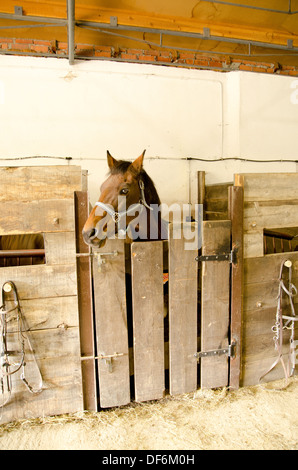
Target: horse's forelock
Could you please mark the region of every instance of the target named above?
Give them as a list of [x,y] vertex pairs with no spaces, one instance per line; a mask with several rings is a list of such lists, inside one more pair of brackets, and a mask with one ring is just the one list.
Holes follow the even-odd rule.
[[[133,176],[137,179],[141,179],[144,183],[145,187],[146,199],[148,199],[148,204],[160,204],[160,200],[154,184],[152,180],[144,169],[137,175],[132,171]],[[130,161],[118,160],[110,172],[111,175],[122,174],[124,175],[130,167],[131,163]]]
[[132,162],[122,160],[118,160],[117,162],[111,170],[110,173],[111,175],[120,174],[125,174],[129,167],[131,163]]

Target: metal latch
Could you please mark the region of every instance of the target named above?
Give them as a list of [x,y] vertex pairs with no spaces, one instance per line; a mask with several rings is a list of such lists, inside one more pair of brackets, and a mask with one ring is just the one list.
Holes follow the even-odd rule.
[[93,256],[97,258],[98,268],[98,272],[101,272],[101,269],[102,265],[106,263],[106,259],[105,258],[106,256],[115,257],[119,255],[119,252],[116,250],[112,252],[104,252],[98,253],[100,252],[88,253],[76,253],[76,257],[91,257]]
[[115,354],[107,355],[102,355],[104,354],[97,356],[83,356],[81,357],[81,361],[89,360],[91,359],[95,359],[104,360],[104,361],[108,367],[108,370],[110,374],[112,371],[112,359],[115,358],[124,356],[124,353],[113,353]]
[[198,362],[201,358],[209,357],[212,357],[226,355],[226,356],[234,358],[236,354],[236,342],[234,342],[226,348],[198,352],[193,355],[197,358]]
[[101,272],[102,265],[106,263],[106,259],[105,258],[106,256],[115,257],[119,254],[117,250],[116,250],[112,252],[103,252],[101,253],[95,252],[94,255],[97,259],[98,268],[98,272]]
[[198,256],[194,259],[197,261],[203,262],[212,261],[228,261],[233,264],[237,264],[237,252],[236,248],[233,248],[230,252],[226,253],[222,253],[210,255],[204,255]]

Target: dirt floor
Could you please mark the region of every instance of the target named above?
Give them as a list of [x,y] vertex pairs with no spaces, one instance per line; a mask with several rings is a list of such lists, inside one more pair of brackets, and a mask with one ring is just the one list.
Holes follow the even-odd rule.
[[284,386],[284,380],[260,386],[250,387],[231,392],[225,389],[217,390],[199,390],[194,393],[173,398],[167,397],[161,401],[130,405],[96,413],[84,412],[54,417],[23,421],[0,426],[0,449],[15,450],[141,450],[171,450],[230,449],[234,450],[255,449],[298,450],[298,376],[291,379],[286,389],[279,390]]

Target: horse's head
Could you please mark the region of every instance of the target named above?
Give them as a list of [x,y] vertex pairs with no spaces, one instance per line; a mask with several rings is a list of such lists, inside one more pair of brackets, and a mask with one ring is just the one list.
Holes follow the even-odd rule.
[[129,223],[136,217],[136,211],[141,204],[146,205],[144,193],[144,184],[141,178],[142,173],[146,174],[142,168],[145,151],[133,162],[115,160],[108,151],[107,158],[110,174],[100,189],[101,193],[98,201],[91,212],[83,228],[83,237],[85,242],[90,245],[97,247],[103,246],[106,240],[119,231],[119,227],[125,232]]

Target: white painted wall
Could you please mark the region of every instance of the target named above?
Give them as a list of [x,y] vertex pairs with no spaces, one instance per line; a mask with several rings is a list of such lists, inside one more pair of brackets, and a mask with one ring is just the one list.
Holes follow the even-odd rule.
[[[106,61],[81,61],[70,67],[65,59],[0,56],[0,165],[33,165],[66,164],[64,160],[46,159],[10,160],[14,158],[34,156],[72,157],[71,164],[80,165],[89,172],[90,199],[93,204],[98,196],[98,189],[107,172],[106,157],[107,148],[115,158],[134,159],[146,148],[145,168],[154,180],[162,200],[166,203],[196,201],[196,170],[206,170],[207,183],[232,181],[235,172],[296,172],[296,163],[261,163],[260,160],[277,159],[298,160],[298,101],[297,97],[298,81],[290,77],[271,76],[242,72],[221,73],[136,64],[125,64]],[[257,159],[258,164],[225,159],[235,157]],[[207,162],[182,160],[187,157],[207,159]],[[221,162],[212,162],[208,160],[223,158]]]

